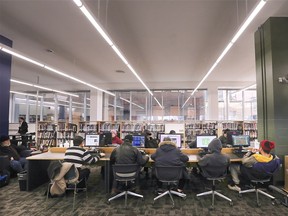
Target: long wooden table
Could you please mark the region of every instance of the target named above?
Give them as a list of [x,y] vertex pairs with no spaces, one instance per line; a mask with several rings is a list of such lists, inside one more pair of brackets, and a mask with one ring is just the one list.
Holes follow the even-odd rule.
[[[63,160],[66,148],[62,148],[54,147],[56,148],[51,148],[49,152],[48,152],[27,157],[28,164],[27,175],[27,190],[30,191],[43,184],[49,181],[49,178],[47,173],[47,169],[51,161],[56,160]],[[115,147],[103,147],[99,149],[104,152],[105,152],[106,156],[102,158],[94,165],[99,166],[105,166],[104,172],[105,190],[108,194],[110,187],[109,183],[110,181],[110,155]],[[199,153],[200,149],[180,149],[183,153],[188,155],[189,159],[187,166],[195,166],[199,159]],[[223,148],[221,152],[227,154],[230,158],[231,162],[240,162],[242,159],[233,154],[233,149],[229,148]],[[154,153],[157,149],[143,149],[146,153],[150,155]],[[146,166],[150,166],[154,161],[150,159]]]

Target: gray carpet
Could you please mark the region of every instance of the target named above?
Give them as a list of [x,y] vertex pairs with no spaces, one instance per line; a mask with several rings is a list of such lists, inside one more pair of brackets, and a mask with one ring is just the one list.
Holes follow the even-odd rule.
[[[243,194],[241,199],[236,192],[228,190],[225,182],[220,183],[218,187],[222,193],[229,197],[233,200],[234,205],[231,207],[228,202],[216,197],[214,210],[208,210],[211,203],[211,196],[200,197],[197,201],[195,188],[193,191],[193,185],[190,183],[184,188],[188,199],[184,200],[175,196],[175,208],[171,208],[171,203],[168,196],[162,198],[153,205],[153,199],[155,196],[153,187],[150,179],[146,180],[144,175],[141,179],[141,187],[145,200],[143,202],[140,198],[128,197],[128,208],[124,209],[124,199],[113,200],[109,206],[106,199],[110,196],[104,193],[104,185],[101,179],[99,168],[93,167],[91,171],[91,175],[88,182],[88,200],[83,192],[77,195],[76,211],[72,212],[73,193],[69,193],[65,197],[59,198],[49,198],[47,202],[44,195],[47,186],[46,184],[30,192],[20,191],[17,177],[11,180],[10,185],[0,188],[0,215],[10,216],[23,216],[34,215],[41,216],[49,215],[53,216],[66,215],[76,215],[87,216],[91,215],[104,216],[136,216],[140,215],[159,216],[178,216],[211,215],[236,216],[249,215],[253,216],[274,215],[282,216],[287,215],[288,208],[280,204],[273,206],[269,198],[260,195],[261,207],[257,207],[255,194]],[[203,192],[201,190],[196,192]]]

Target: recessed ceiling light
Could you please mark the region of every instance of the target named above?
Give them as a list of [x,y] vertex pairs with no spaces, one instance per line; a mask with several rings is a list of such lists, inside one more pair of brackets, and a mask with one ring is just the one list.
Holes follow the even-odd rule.
[[50,53],[54,53],[55,52],[51,49],[46,49],[46,52]]
[[121,70],[117,70],[114,72],[119,73],[125,73],[125,71]]

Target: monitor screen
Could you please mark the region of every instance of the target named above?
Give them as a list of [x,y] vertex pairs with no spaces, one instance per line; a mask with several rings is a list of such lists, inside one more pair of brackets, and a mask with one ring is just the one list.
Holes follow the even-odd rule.
[[250,146],[250,136],[248,135],[232,135],[232,143],[233,147],[246,147]]
[[181,142],[181,134],[160,134],[160,142],[162,142],[165,137],[169,137],[173,143],[174,142],[175,142],[177,147],[180,148],[182,147]]
[[197,136],[196,139],[196,147],[199,148],[208,148],[209,143],[214,139],[217,138],[215,135],[207,135],[203,136]]
[[140,147],[143,148],[145,147],[145,136],[143,135],[133,135],[132,146],[140,148]]
[[110,144],[112,144],[112,136],[111,132],[102,132],[104,133],[100,134],[100,146],[106,146]]
[[97,134],[87,134],[85,138],[85,146],[88,147],[98,147],[100,143],[100,136]]

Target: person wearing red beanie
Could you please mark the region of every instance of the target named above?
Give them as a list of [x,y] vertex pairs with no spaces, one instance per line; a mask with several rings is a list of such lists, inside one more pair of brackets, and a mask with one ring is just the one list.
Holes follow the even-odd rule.
[[260,142],[260,146],[259,150],[255,149],[249,152],[243,157],[242,161],[242,165],[236,164],[230,164],[230,170],[232,181],[229,182],[228,186],[232,191],[235,184],[237,187],[237,191],[241,190],[237,185],[241,183],[242,185],[249,184],[251,179],[262,179],[273,173],[279,167],[281,162],[279,158],[275,155],[271,154],[271,152],[275,147],[275,142],[267,140],[263,140]]

